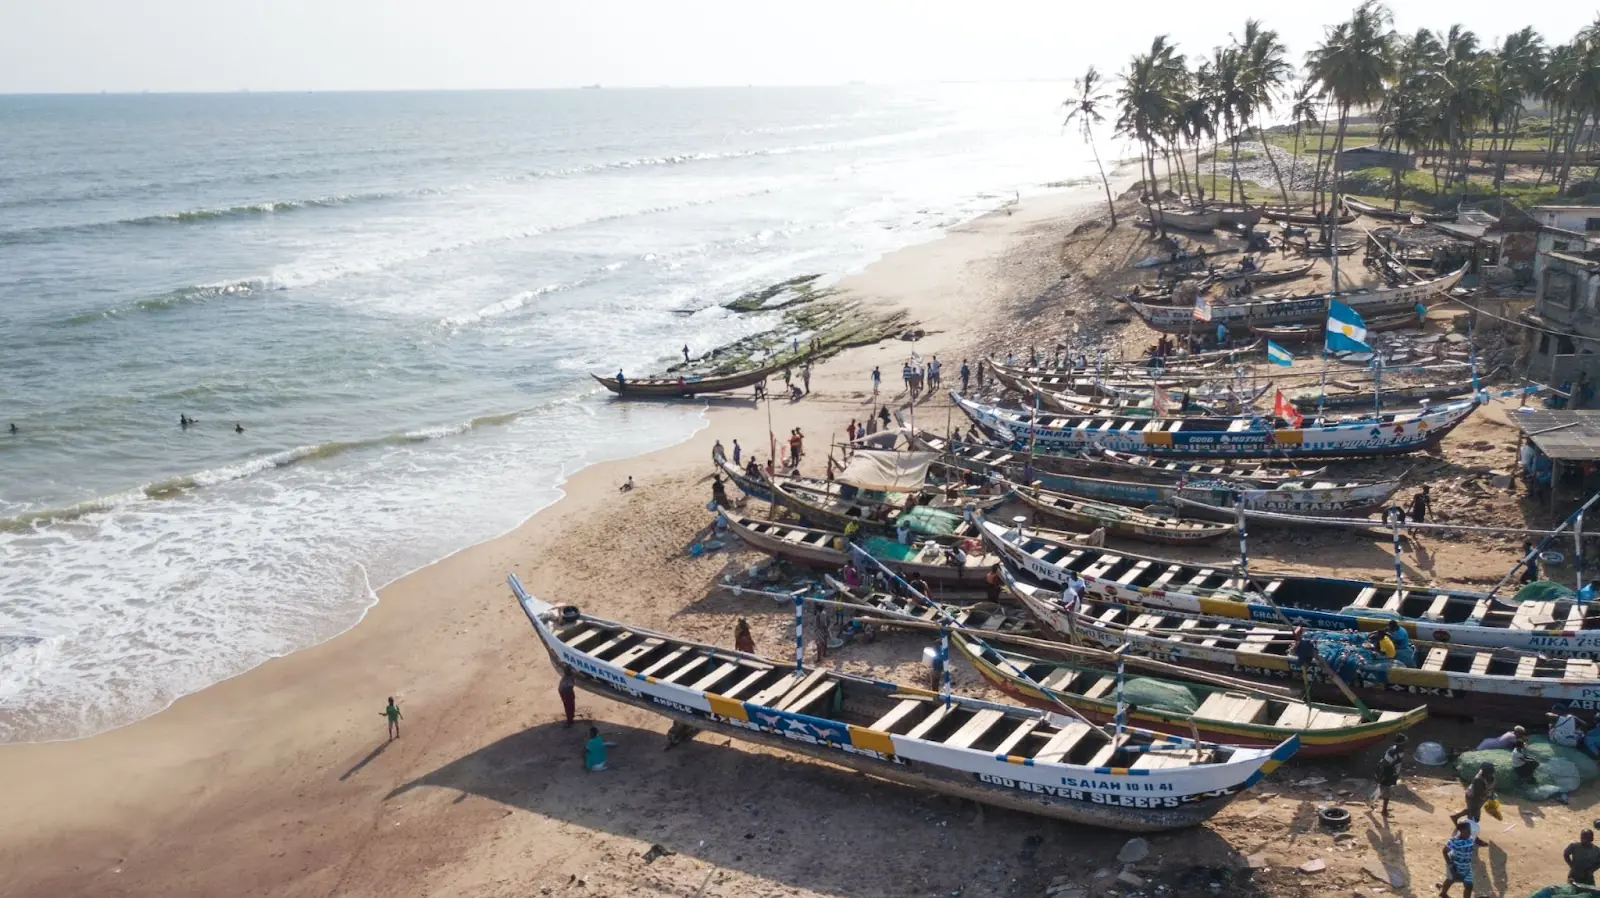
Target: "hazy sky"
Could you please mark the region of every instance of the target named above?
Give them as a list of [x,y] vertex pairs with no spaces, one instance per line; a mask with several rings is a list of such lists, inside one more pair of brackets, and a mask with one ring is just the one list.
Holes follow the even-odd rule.
[[[609,86],[788,84],[1071,78],[1092,62],[1113,74],[1156,33],[1169,32],[1186,53],[1205,53],[1241,27],[1247,9],[1281,32],[1296,60],[1320,37],[1324,25],[1346,13],[1347,3],[1231,4],[1113,0],[922,0],[813,0],[802,4],[751,0],[290,0],[0,0],[0,92],[538,88],[600,83]],[[1443,0],[1397,0],[1392,4],[1400,31],[1464,23],[1487,42],[1529,24],[1554,40],[1565,40],[1596,16],[1593,5],[1564,3],[1447,2]]]

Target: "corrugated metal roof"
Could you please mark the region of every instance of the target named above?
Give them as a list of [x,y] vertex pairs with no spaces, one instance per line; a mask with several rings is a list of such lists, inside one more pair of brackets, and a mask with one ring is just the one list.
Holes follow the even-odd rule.
[[1551,459],[1569,461],[1600,460],[1600,410],[1561,410],[1527,409],[1508,413],[1508,417],[1534,444],[1538,449]]

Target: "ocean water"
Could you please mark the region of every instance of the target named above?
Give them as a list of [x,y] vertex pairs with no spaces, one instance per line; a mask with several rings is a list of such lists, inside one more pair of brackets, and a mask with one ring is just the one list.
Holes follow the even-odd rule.
[[1027,85],[493,93],[0,97],[0,742],[80,737],[148,716],[182,695],[353,626],[388,580],[505,530],[556,499],[563,479],[582,466],[679,442],[705,423],[698,407],[611,402],[585,374],[659,370],[687,343],[697,353],[772,326],[774,319],[719,309],[741,292],[809,272],[833,278],[1045,183],[1089,174],[1082,147],[1058,128],[1063,85]]

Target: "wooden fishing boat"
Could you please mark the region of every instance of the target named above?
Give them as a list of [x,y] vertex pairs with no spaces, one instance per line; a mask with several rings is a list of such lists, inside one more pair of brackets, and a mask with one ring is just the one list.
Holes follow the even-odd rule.
[[993,436],[1049,452],[1073,455],[1097,448],[1162,457],[1293,459],[1350,456],[1381,456],[1413,452],[1435,445],[1472,413],[1478,403],[1466,400],[1373,416],[1326,418],[1294,428],[1251,418],[1152,418],[1040,415],[978,403],[952,392],[952,400],[971,420]]
[[1262,210],[1258,207],[1247,206],[1232,206],[1210,207],[1218,216],[1221,227],[1249,230],[1259,223],[1262,217]]
[[[1326,319],[1320,321],[1294,325],[1253,325],[1248,329],[1259,336],[1279,342],[1308,342],[1322,339],[1325,333]],[[1365,328],[1370,332],[1392,331],[1422,326],[1423,321],[1413,310],[1367,319]]]
[[[1091,416],[1155,417],[1154,397],[1140,397],[1107,399],[1052,391],[1030,383],[1030,391],[1041,407],[1061,414]],[[1247,396],[1228,395],[1220,398],[1212,391],[1199,396],[1186,392],[1171,402],[1169,416],[1180,417],[1190,415],[1218,416],[1228,414],[1229,409],[1248,409],[1271,386],[1269,382]]]
[[[1209,325],[1213,330],[1219,324],[1235,331],[1257,326],[1314,322],[1326,319],[1330,301],[1339,300],[1364,316],[1379,316],[1413,310],[1416,305],[1453,288],[1467,270],[1465,265],[1456,271],[1430,280],[1392,287],[1382,286],[1296,297],[1264,298],[1251,301],[1211,304]],[[1161,305],[1129,301],[1128,305],[1153,329],[1167,333],[1185,333],[1194,327],[1193,308],[1185,305]]]
[[[1152,475],[1171,480],[1188,481],[1216,481],[1245,484],[1261,489],[1276,489],[1289,482],[1313,480],[1325,471],[1326,467],[1310,469],[1245,462],[1222,465],[1152,458],[1148,456],[1097,448],[1086,455],[1085,462],[1115,476],[1136,472],[1142,476]],[[1069,469],[1055,468],[1064,472]]]
[[615,377],[606,377],[590,374],[594,380],[613,393],[625,397],[689,397],[709,393],[729,391],[751,386],[778,374],[786,367],[792,367],[796,362],[792,359],[783,363],[729,375],[715,376],[692,376],[628,379],[620,381]]
[[1029,708],[937,693],[827,669],[813,669],[710,646],[583,614],[574,606],[555,607],[528,594],[514,576],[507,580],[557,670],[571,670],[579,688],[671,718],[687,733],[704,730],[841,765],[886,780],[1011,809],[1104,828],[1150,832],[1196,825],[1207,820],[1294,754],[1299,744],[1294,737],[1271,749],[1217,746],[1129,728],[1115,735],[1074,718]]
[[[1142,376],[1145,368],[1145,361],[1110,361],[1086,367],[1077,367],[1073,365],[1032,365],[1008,363],[990,357],[985,360],[991,369],[999,369],[1016,379],[1033,379],[1050,376],[1075,376],[1094,375],[1097,369],[1103,373],[1122,371]],[[1261,348],[1261,341],[1249,345],[1221,350],[1212,350],[1175,357],[1169,360],[1174,371],[1191,368],[1210,368],[1229,365]]]
[[[1413,385],[1380,390],[1375,398],[1373,392],[1342,391],[1327,393],[1320,403],[1321,408],[1328,410],[1352,409],[1377,405],[1389,407],[1448,401],[1472,395],[1476,390],[1471,380],[1448,383]],[[1303,392],[1287,398],[1302,412],[1313,413],[1320,406],[1317,394]]]
[[1194,545],[1212,541],[1234,533],[1232,525],[1181,519],[1148,513],[1131,507],[1088,501],[1068,495],[1013,484],[1013,495],[1039,515],[1073,529],[1089,531],[1104,529],[1107,534],[1153,543],[1172,545]]
[[1216,209],[1170,209],[1154,205],[1146,207],[1149,213],[1149,226],[1154,228],[1173,229],[1199,233],[1208,233],[1223,225],[1222,214]]
[[726,459],[715,461],[718,469],[746,495],[759,501],[774,502],[773,493],[758,466],[752,471],[748,468],[742,469]]
[[861,588],[853,591],[834,577],[824,575],[824,581],[840,601],[858,604],[864,610],[878,612],[891,618],[913,621],[932,626],[952,626],[991,635],[1036,636],[1040,628],[1035,618],[1018,604],[1003,605],[989,602],[981,602],[965,605],[954,605],[943,602],[936,608],[913,597]]
[[[1314,213],[1269,206],[1262,209],[1262,216],[1268,220],[1293,224],[1320,225],[1335,221],[1335,217],[1327,213],[1320,215]],[[1356,216],[1347,212],[1337,216],[1336,224],[1348,224],[1354,221]]]
[[1022,532],[977,518],[981,533],[1007,562],[1046,584],[1063,586],[1074,571],[1085,581],[1089,595],[1111,601],[1142,605],[1156,611],[1259,621],[1286,621],[1311,628],[1330,630],[1374,630],[1396,620],[1412,637],[1428,641],[1542,652],[1551,655],[1593,656],[1600,651],[1600,609],[1567,599],[1514,603],[1493,599],[1483,593],[1408,585],[1398,591],[1393,582],[1254,571],[1246,582],[1235,571],[1071,545],[1031,531]]
[[1424,213],[1401,210],[1384,209],[1349,197],[1342,197],[1343,202],[1349,212],[1356,214],[1392,221],[1410,222],[1414,217],[1426,222],[1452,222],[1457,220],[1458,213]]
[[[1371,706],[1409,711],[1423,701],[1431,714],[1504,720],[1543,726],[1552,707],[1588,711],[1600,706],[1600,669],[1593,660],[1573,657],[1551,658],[1539,653],[1415,642],[1418,666],[1363,661],[1353,652],[1336,665],[1336,673],[1361,700]],[[1333,701],[1345,700],[1342,692],[1318,664],[1304,671],[1294,657],[1294,631],[1281,624],[1203,618],[1101,600],[1083,602],[1077,612],[1069,612],[1056,601],[1056,594],[1003,570],[1008,587],[1050,631],[1090,645],[1111,648],[1128,645],[1130,652],[1195,669],[1298,685],[1309,681],[1314,696]],[[1341,640],[1360,637],[1327,633],[1335,651]]]
[[[915,546],[906,546],[880,536],[858,536],[855,541],[865,551],[909,580],[920,578],[933,585],[974,586],[981,584],[988,569],[999,561],[998,557],[989,553],[971,525],[963,521],[955,534],[926,539]],[[847,537],[841,532],[757,519],[719,508],[718,512],[731,533],[753,548],[801,565],[819,569],[838,570],[850,560]],[[957,565],[951,552],[958,546],[964,546],[965,563]]]
[[821,487],[789,477],[764,478],[776,501],[808,522],[842,530],[853,524],[872,531],[894,530],[902,515],[913,508],[930,508],[959,515],[968,505],[980,510],[992,509],[1006,501],[1008,495],[980,495],[968,489],[895,493],[861,490],[854,491],[846,484],[827,482]]
[[1182,498],[1184,513],[1220,520],[1235,520],[1237,508],[1311,516],[1342,516],[1359,515],[1387,507],[1401,484],[1401,477],[1371,482],[1306,480],[1281,482],[1272,488],[1254,488],[1224,481],[1207,481],[1198,478],[1172,483],[1100,478],[1040,470],[1036,453],[1034,479],[1044,488],[1070,496],[1139,507],[1161,505],[1176,507]]
[[1252,284],[1267,284],[1293,280],[1308,274],[1317,263],[1313,260],[1292,268],[1275,270],[1235,268],[1214,273],[1209,279],[1215,283],[1223,283],[1248,282]]
[[[1258,489],[1279,489],[1284,483],[1315,478],[1326,469],[1301,469],[1244,462],[1224,465],[1159,459],[1101,449],[1080,455],[1034,455],[1033,471],[1097,475],[1155,477],[1162,480],[1226,482]],[[1015,453],[1007,447],[977,444],[969,441],[953,441],[922,431],[909,434],[916,446],[940,453],[948,464],[1002,479],[1017,479],[1028,459],[1026,453]]]
[[1133,263],[1135,269],[1145,269],[1162,268],[1170,266],[1203,265],[1206,259],[1240,252],[1238,248],[1225,248],[1227,249],[1188,251],[1150,256]]
[[[1196,734],[1203,740],[1271,747],[1292,736],[1299,738],[1302,757],[1325,757],[1347,755],[1383,741],[1425,719],[1429,710],[1422,704],[1408,711],[1371,712],[1369,721],[1356,709],[1245,689],[1225,688],[1140,674],[1134,679],[1125,679],[1124,692],[1137,690],[1141,696],[1154,693],[1167,699],[1166,705],[1136,702],[1126,715],[1129,724],[1176,735]],[[1066,704],[1094,722],[1112,721],[1117,713],[1116,676],[1112,671],[993,646],[982,647],[956,633],[950,640],[982,676],[1010,696],[1031,706],[1049,709]]]

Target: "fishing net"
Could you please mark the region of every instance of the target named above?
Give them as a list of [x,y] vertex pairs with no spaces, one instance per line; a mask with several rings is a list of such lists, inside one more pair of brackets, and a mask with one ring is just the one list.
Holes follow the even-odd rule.
[[904,523],[913,533],[925,536],[951,536],[963,522],[962,516],[956,513],[922,506],[918,506],[903,512],[897,520]]
[[864,547],[868,554],[874,557],[891,563],[908,561],[920,554],[921,549],[901,544],[894,540],[875,536],[865,539]]
[[1577,594],[1569,588],[1554,582],[1541,580],[1525,585],[1513,596],[1512,601],[1517,603],[1532,601],[1577,600]]
[[1529,755],[1541,762],[1532,775],[1524,780],[1514,773],[1511,750],[1488,750],[1464,752],[1456,761],[1455,770],[1463,782],[1468,782],[1484,762],[1492,763],[1495,767],[1497,788],[1500,792],[1515,794],[1534,800],[1545,800],[1568,793],[1600,776],[1600,764],[1579,750],[1551,744],[1543,735],[1529,738]]
[[1600,895],[1600,891],[1593,889],[1567,884],[1543,887],[1530,894],[1527,898],[1595,898]]
[[1125,680],[1123,694],[1126,703],[1145,708],[1180,714],[1192,714],[1198,709],[1198,703],[1192,690],[1179,684],[1148,678],[1133,677]]

